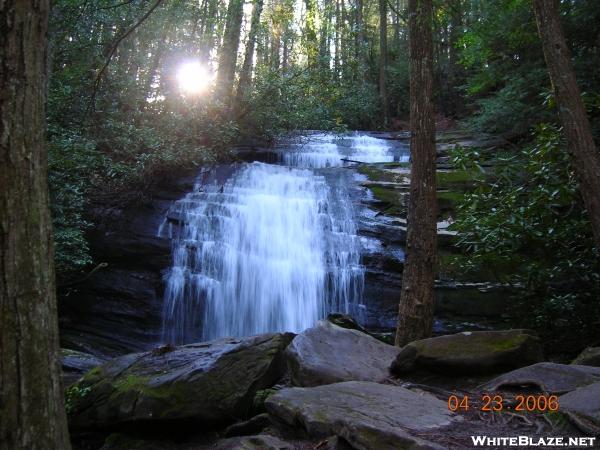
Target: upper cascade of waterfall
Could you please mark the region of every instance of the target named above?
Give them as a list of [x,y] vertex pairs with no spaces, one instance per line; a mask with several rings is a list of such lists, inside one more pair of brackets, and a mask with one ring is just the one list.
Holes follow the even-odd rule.
[[158,233],[173,240],[173,262],[165,277],[163,337],[166,342],[178,344],[227,336],[244,336],[267,332],[286,331],[299,332],[313,325],[328,313],[336,311],[357,314],[363,289],[364,269],[360,264],[360,241],[357,236],[352,207],[345,185],[338,183],[328,183],[324,177],[311,171],[259,163],[245,164],[223,185],[198,183],[193,191],[174,204]]
[[312,168],[340,167],[349,161],[371,163],[379,162],[408,161],[408,151],[398,152],[389,140],[358,133],[350,135],[338,135],[321,133],[310,136],[307,142],[296,143],[290,150],[282,154],[281,162],[286,165],[295,167]]

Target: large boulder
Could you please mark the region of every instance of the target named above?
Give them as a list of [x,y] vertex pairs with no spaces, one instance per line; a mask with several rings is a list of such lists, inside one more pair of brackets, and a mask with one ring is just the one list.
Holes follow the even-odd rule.
[[541,392],[553,394],[560,394],[572,391],[578,388],[600,381],[600,368],[585,366],[560,364],[545,362],[521,368],[507,373],[493,379],[482,386],[484,390],[495,391],[500,389],[509,390],[517,390],[523,387],[532,387]]
[[405,346],[395,359],[392,365],[392,373],[403,374],[416,369],[423,369],[450,375],[482,373],[493,373],[524,366],[532,364],[543,360],[542,348],[539,339],[526,330],[508,330],[504,331],[485,331],[465,332],[420,340],[412,342]]
[[588,347],[581,352],[571,363],[577,365],[584,365],[591,366],[600,367],[600,347]]
[[333,434],[343,438],[354,448],[360,450],[391,449],[407,448],[416,449],[440,449],[440,446],[417,437],[418,433],[440,429],[449,425],[455,420],[449,411],[446,403],[428,394],[418,394],[402,387],[368,382],[353,381],[308,388],[290,388],[279,391],[266,401],[267,410],[274,419],[288,426],[301,427],[308,436],[316,438],[323,438]]
[[63,386],[68,386],[72,384],[93,368],[102,364],[104,360],[90,354],[74,350],[66,349],[61,349],[62,369]]
[[559,397],[560,411],[567,414],[570,418],[580,429],[586,433],[596,436],[600,435],[600,381],[577,389]]
[[389,376],[389,366],[399,352],[398,348],[381,342],[374,338],[360,331],[340,327],[328,321],[320,321],[315,327],[311,328],[296,336],[286,351],[292,383],[298,386],[315,386],[351,380],[380,382]]
[[287,334],[268,334],[239,339],[227,338],[205,343],[192,344],[179,347],[163,347],[153,351],[122,356],[92,370],[67,392],[71,427],[103,427],[127,422],[190,419],[208,422],[229,422],[243,417],[250,411],[256,391],[272,386],[282,375],[285,369],[284,351],[294,335]]

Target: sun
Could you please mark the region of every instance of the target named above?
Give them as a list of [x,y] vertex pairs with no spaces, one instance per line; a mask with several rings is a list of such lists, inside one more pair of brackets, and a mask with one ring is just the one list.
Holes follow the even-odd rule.
[[206,90],[210,83],[210,77],[208,71],[200,62],[194,61],[184,63],[181,65],[177,73],[177,81],[182,92],[186,94],[199,94]]

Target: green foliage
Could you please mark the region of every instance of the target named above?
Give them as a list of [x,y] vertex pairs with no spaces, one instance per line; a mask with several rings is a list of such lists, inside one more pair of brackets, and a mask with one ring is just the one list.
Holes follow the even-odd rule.
[[[118,37],[123,35],[148,9],[147,2],[134,1],[117,4],[109,0],[90,2],[59,0],[54,3],[50,20],[51,64],[48,99],[49,147],[49,179],[54,230],[56,268],[60,279],[72,278],[92,262],[85,232],[93,227],[94,218],[89,209],[96,204],[105,207],[124,207],[149,195],[154,185],[175,174],[216,160],[219,153],[237,139],[238,126],[224,115],[223,108],[209,92],[201,99],[186,99],[178,92],[173,71],[188,53],[183,50],[193,19],[194,6],[174,1],[167,7],[158,8],[144,24],[119,43],[101,79],[97,77]],[[165,41],[167,31],[170,35],[169,58]],[[172,25],[172,17],[181,15],[176,27]]]
[[461,62],[470,72],[465,88],[477,110],[476,115],[467,122],[470,127],[479,131],[525,135],[535,123],[548,120],[543,109],[539,107],[539,96],[549,83],[530,2],[522,0],[501,0],[482,4],[481,18],[471,26],[460,40]]
[[255,85],[255,90],[247,94],[244,100],[244,116],[241,122],[241,126],[253,133],[269,138],[290,130],[314,129],[327,130],[339,130],[375,127],[379,109],[379,100],[376,87],[368,83],[357,86],[352,83],[344,83],[314,71],[303,69],[297,69],[282,77],[280,73],[269,70],[259,72]]
[[68,414],[72,413],[75,409],[76,406],[79,401],[87,396],[91,391],[91,386],[81,387],[77,384],[75,384],[66,389],[65,394],[65,404],[66,410]]
[[[539,98],[542,93],[541,89],[548,84],[546,68],[529,67],[513,71],[503,79],[502,87],[497,89],[492,95],[485,96],[475,100],[478,110],[477,114],[465,121],[470,128],[481,132],[502,133],[523,136],[530,130],[534,123],[544,120],[549,120],[553,117],[547,109],[539,108]],[[499,83],[500,79],[493,82]]]
[[[600,270],[598,252],[594,246],[589,219],[583,206],[569,157],[560,138],[559,130],[549,124],[537,127],[534,143],[523,148],[515,155],[499,157],[493,173],[494,182],[480,180],[473,192],[467,193],[458,206],[456,221],[451,228],[459,232],[458,245],[469,255],[461,263],[463,271],[490,271],[501,281],[518,287],[523,313],[519,317],[526,318],[521,325],[532,326],[553,337],[569,335],[574,338],[589,338],[593,336],[600,307],[597,301],[600,291]],[[477,163],[477,156],[463,149],[453,154],[455,164],[469,167]]]
[[56,268],[60,276],[66,276],[79,270],[91,262],[88,245],[84,235],[86,229],[90,228],[90,223],[84,219],[84,215],[86,204],[86,196],[97,181],[106,161],[95,149],[94,143],[75,133],[71,133],[61,129],[51,128],[48,156],[49,172],[49,181],[54,232]]
[[[476,114],[464,122],[476,131],[503,133],[516,137],[525,137],[535,124],[554,120],[550,110],[539,107],[539,99],[548,97],[550,85],[530,1],[526,0],[500,0],[491,2],[480,2],[477,20],[471,23],[460,39],[459,46],[462,64],[469,73],[464,87]],[[600,59],[597,37],[597,24],[600,19],[600,11],[595,0],[583,0],[575,2],[561,2],[562,13],[561,20],[565,27],[567,43],[572,43],[573,60],[581,89],[588,99],[590,112],[599,92],[600,78],[597,69]],[[600,134],[600,110],[591,113],[592,124],[596,132]]]
[[408,55],[404,55],[391,62],[388,72],[389,83],[388,90],[393,103],[393,111],[397,117],[408,117],[410,105],[410,81]]

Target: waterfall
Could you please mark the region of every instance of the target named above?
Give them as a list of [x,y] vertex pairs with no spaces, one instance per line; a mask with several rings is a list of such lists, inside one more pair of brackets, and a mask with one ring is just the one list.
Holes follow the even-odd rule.
[[360,242],[357,236],[351,204],[346,189],[338,183],[328,183],[325,177],[309,170],[257,163],[245,165],[222,186],[198,183],[192,192],[174,204],[159,232],[163,236],[171,238],[173,243],[173,262],[165,277],[163,341],[178,344],[229,336],[242,336],[279,331],[299,332],[315,324],[318,319],[333,311],[356,313],[362,293],[364,270],[360,263]]
[[320,134],[311,136],[309,142],[297,144],[282,155],[282,162],[290,166],[316,169],[330,167],[340,167],[344,165],[344,160],[358,161],[367,163],[382,162],[391,162],[398,158],[401,162],[405,155],[400,155],[396,158],[388,141],[365,135],[356,134],[352,135],[335,137],[331,135]]

